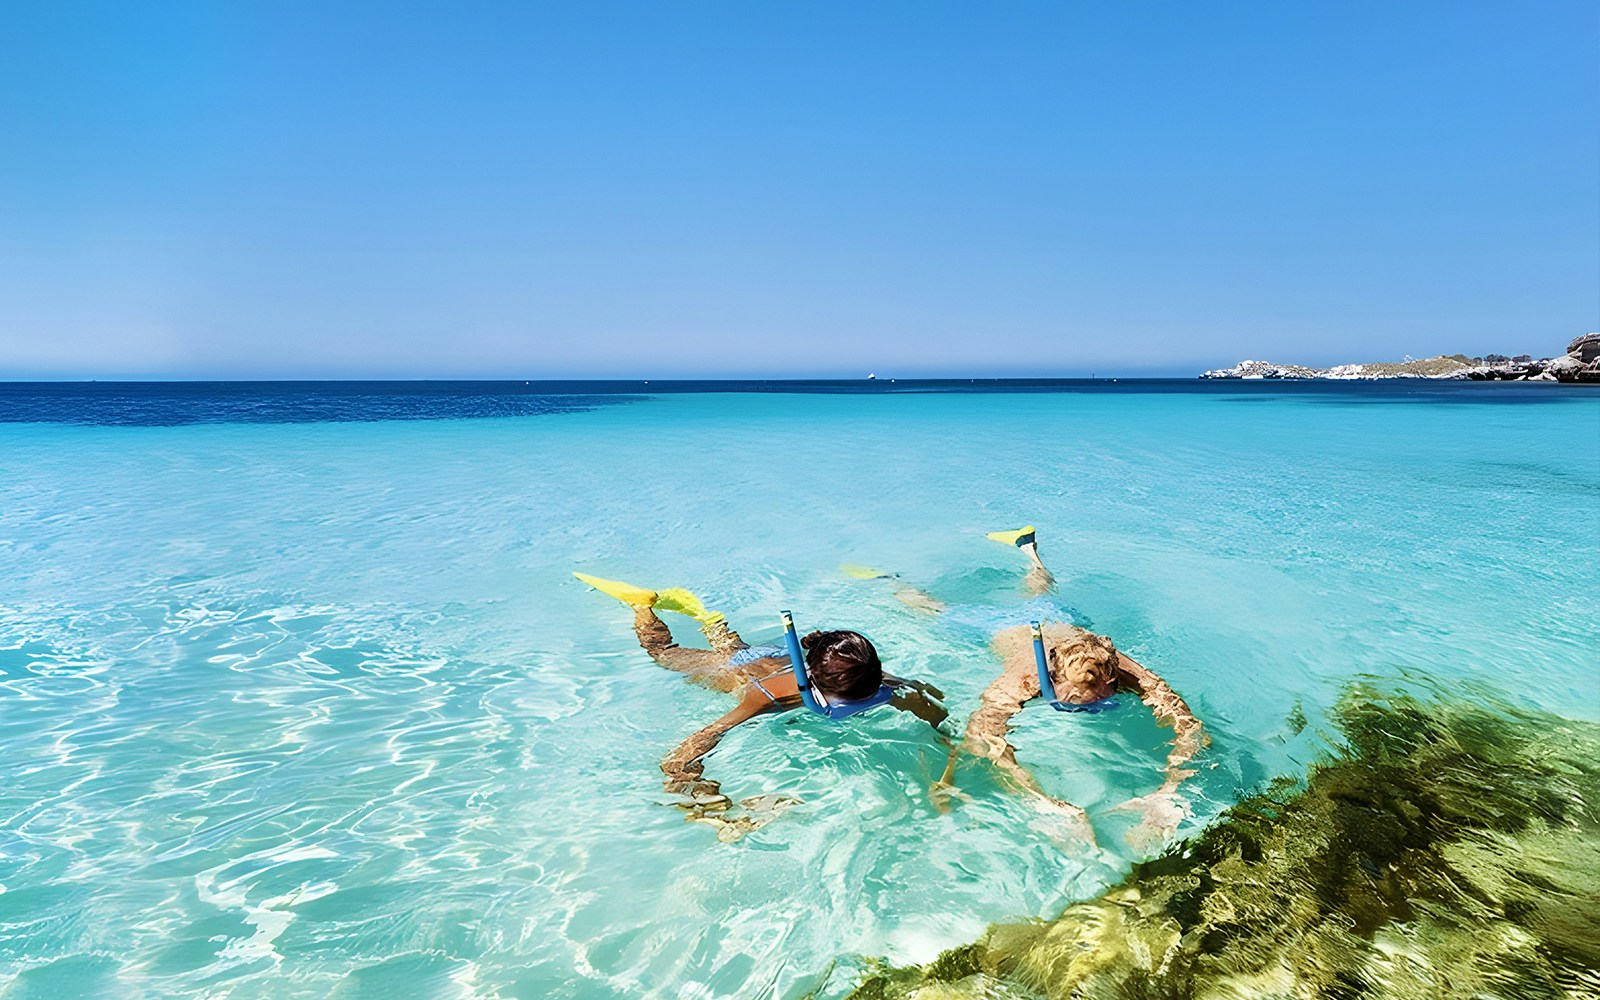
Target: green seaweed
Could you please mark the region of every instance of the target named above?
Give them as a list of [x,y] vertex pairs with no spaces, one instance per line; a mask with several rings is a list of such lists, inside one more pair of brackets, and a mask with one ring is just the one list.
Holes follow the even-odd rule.
[[1237,998],[1600,998],[1600,725],[1490,703],[1381,692],[1359,684],[1348,691],[1333,714],[1342,740],[1299,782],[1282,780],[1233,807],[1199,837],[1141,865],[1099,898],[1072,906],[1054,921],[994,925],[978,942],[947,952],[926,966],[872,970],[851,995],[852,1000],[991,998],[1175,1000]]

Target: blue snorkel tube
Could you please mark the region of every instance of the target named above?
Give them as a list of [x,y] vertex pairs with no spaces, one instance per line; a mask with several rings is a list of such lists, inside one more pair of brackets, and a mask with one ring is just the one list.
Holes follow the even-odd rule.
[[1058,700],[1048,668],[1042,633],[1042,627],[1040,621],[1031,621],[1030,628],[1034,655],[1042,697],[1057,711],[1071,711],[1075,706],[1066,706]]
[[881,686],[878,692],[869,698],[853,701],[838,700],[830,703],[821,698],[810,683],[808,668],[791,612],[786,610],[780,612],[789,659],[801,700],[808,709],[833,721],[837,721],[889,702],[893,696],[893,690],[886,685]]
[[825,716],[829,714],[826,708],[818,702],[810,684],[808,669],[791,612],[786,610],[780,612],[789,658],[801,699],[805,706],[812,711]]

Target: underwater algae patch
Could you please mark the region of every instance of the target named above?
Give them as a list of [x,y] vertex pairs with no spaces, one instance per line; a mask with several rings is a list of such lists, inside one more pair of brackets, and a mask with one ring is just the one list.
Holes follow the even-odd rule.
[[978,943],[949,951],[928,965],[872,973],[851,993],[851,1000],[1054,998],[1571,998],[1600,996],[1600,725],[1499,706],[1382,693],[1363,685],[1349,690],[1334,714],[1344,742],[1313,768],[1304,784],[1284,780],[1230,809],[1200,837],[1134,869],[1121,884],[1049,921],[994,925]]

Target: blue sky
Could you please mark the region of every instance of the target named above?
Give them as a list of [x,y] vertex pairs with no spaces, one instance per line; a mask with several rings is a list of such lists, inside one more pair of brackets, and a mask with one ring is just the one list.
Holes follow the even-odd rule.
[[569,377],[1185,374],[1248,357],[1319,364],[1460,351],[1549,354],[1600,325],[1600,14],[1593,2],[939,3],[104,3],[8,1],[0,19],[0,377]]

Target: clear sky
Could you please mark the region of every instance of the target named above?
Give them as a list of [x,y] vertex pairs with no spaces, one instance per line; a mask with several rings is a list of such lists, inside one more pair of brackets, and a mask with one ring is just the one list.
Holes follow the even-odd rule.
[[1449,353],[1558,353],[1572,336],[1600,328],[1600,6],[1589,0],[1259,2],[749,3],[78,2],[5,0],[0,18],[0,377],[570,377],[1185,374],[1248,357],[1321,364]]

